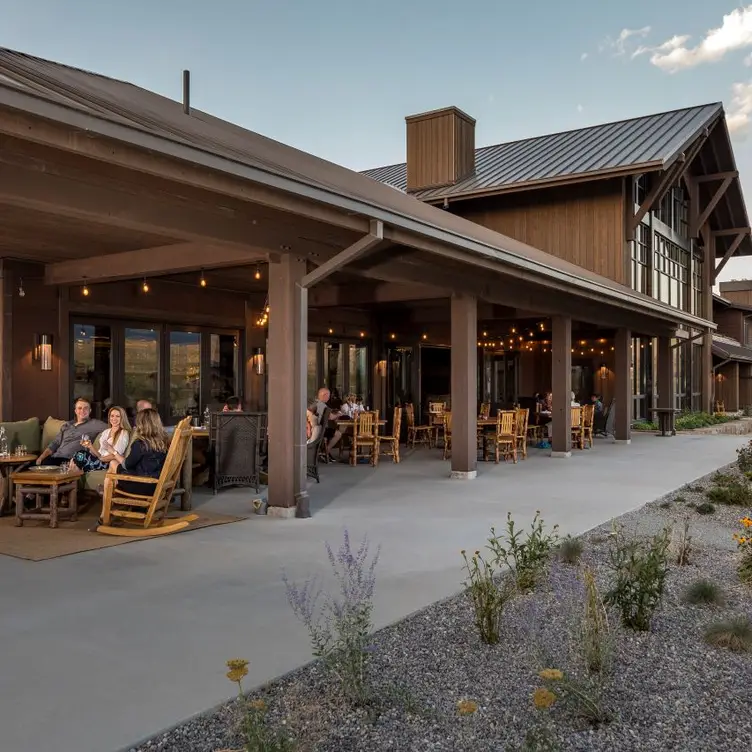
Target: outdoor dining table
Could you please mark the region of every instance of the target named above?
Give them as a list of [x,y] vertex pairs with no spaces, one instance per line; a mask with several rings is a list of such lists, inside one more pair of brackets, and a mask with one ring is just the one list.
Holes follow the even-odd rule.
[[29,453],[21,455],[11,455],[0,457],[0,517],[10,509],[14,502],[14,484],[12,478],[12,474],[18,467],[35,461],[37,456],[36,454]]

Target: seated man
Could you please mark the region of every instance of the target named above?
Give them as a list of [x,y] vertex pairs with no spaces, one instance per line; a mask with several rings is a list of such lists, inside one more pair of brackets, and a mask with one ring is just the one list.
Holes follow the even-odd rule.
[[[341,412],[334,410],[330,410],[328,426],[323,426],[324,432],[324,439],[326,446],[327,459],[335,462],[335,458],[330,454],[342,437],[342,432],[336,427],[336,420],[341,416]],[[331,393],[328,388],[324,387],[318,391],[315,412],[316,416],[321,420],[325,408],[329,407],[328,403],[331,398]]]
[[147,399],[142,399],[137,401],[136,406],[136,413],[149,409],[153,409],[153,405],[151,401]]
[[223,408],[223,412],[242,412],[243,410],[242,402],[240,398],[236,396],[230,396],[227,400]]
[[61,465],[68,462],[81,450],[84,437],[93,442],[98,435],[109,427],[104,422],[90,417],[91,405],[87,399],[80,398],[75,401],[75,418],[63,424],[58,434],[39,456],[36,461],[36,465]]

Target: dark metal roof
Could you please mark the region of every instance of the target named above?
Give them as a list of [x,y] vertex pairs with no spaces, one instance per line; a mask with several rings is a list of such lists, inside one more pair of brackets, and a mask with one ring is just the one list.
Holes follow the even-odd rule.
[[[425,201],[488,191],[493,191],[521,184],[537,183],[590,174],[596,177],[604,172],[625,169],[629,172],[664,168],[723,111],[720,102],[569,131],[489,146],[476,149],[476,169],[473,175],[453,185],[416,192],[415,196]],[[367,176],[406,191],[406,162],[364,171]]]
[[[342,210],[346,214],[382,219],[393,231],[419,237],[481,267],[532,278],[537,282],[565,284],[572,294],[597,299],[672,322],[704,326],[709,322],[672,307],[586,269],[463,218],[441,210],[358,173],[192,108],[188,116],[180,103],[134,85],[0,47],[0,112],[18,110],[120,141],[232,175]],[[436,265],[446,260],[438,250],[433,252]]]
[[712,354],[725,360],[732,360],[746,362],[752,362],[752,348],[744,346],[736,340],[723,335],[713,334]]
[[713,293],[713,303],[728,309],[737,309],[747,313],[752,313],[752,305],[738,303],[716,293]]

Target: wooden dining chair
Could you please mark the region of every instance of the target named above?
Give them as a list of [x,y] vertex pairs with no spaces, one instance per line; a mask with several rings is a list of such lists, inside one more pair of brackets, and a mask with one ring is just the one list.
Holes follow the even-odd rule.
[[573,406],[570,408],[571,422],[571,430],[572,444],[581,450],[584,448],[583,435],[583,427],[582,423],[583,413],[583,408],[579,406]]
[[448,459],[451,454],[452,423],[452,411],[445,411],[443,414],[443,429],[444,437],[443,458],[444,460]]
[[529,408],[518,408],[516,412],[515,430],[516,442],[516,449],[518,454],[521,453],[523,459],[527,458],[528,429],[529,413]]
[[593,448],[594,417],[595,418],[595,404],[590,404],[583,407],[582,426],[582,439],[583,449],[586,444],[589,448]]
[[493,443],[494,449],[495,463],[498,464],[502,455],[506,458],[512,456],[515,463],[517,462],[517,439],[515,431],[516,411],[512,410],[506,410],[497,412],[497,420],[495,432],[487,437],[485,454],[487,460],[488,456],[487,448],[489,443]]
[[378,435],[379,445],[378,453],[381,453],[381,444],[387,444],[387,451],[382,453],[392,457],[394,463],[400,463],[400,439],[402,415],[402,407],[398,406],[394,408],[392,435]]
[[352,444],[350,455],[350,464],[355,466],[360,457],[367,457],[373,467],[377,466],[379,455],[379,438],[377,430],[378,424],[378,411],[373,412],[360,412],[354,422]]
[[480,407],[479,416],[479,420],[488,420],[490,416],[490,412],[491,404],[490,402],[483,402]]
[[405,413],[407,421],[407,442],[413,449],[416,443],[421,444],[427,444],[430,448],[432,445],[433,429],[433,425],[416,425],[415,421],[414,408],[412,403],[405,404]]

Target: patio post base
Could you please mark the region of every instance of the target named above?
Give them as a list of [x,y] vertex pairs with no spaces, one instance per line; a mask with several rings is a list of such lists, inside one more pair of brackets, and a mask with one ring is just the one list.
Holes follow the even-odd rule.
[[289,507],[269,506],[268,505],[266,515],[272,517],[276,517],[284,519],[290,519],[296,517],[296,506]]
[[552,451],[550,456],[553,458],[559,458],[566,459],[571,457],[571,451]]
[[452,470],[450,474],[450,479],[463,480],[475,479],[477,476],[477,470],[469,471],[460,471]]
[[627,444],[625,445],[631,444],[631,439],[614,439],[614,443],[617,444]]

